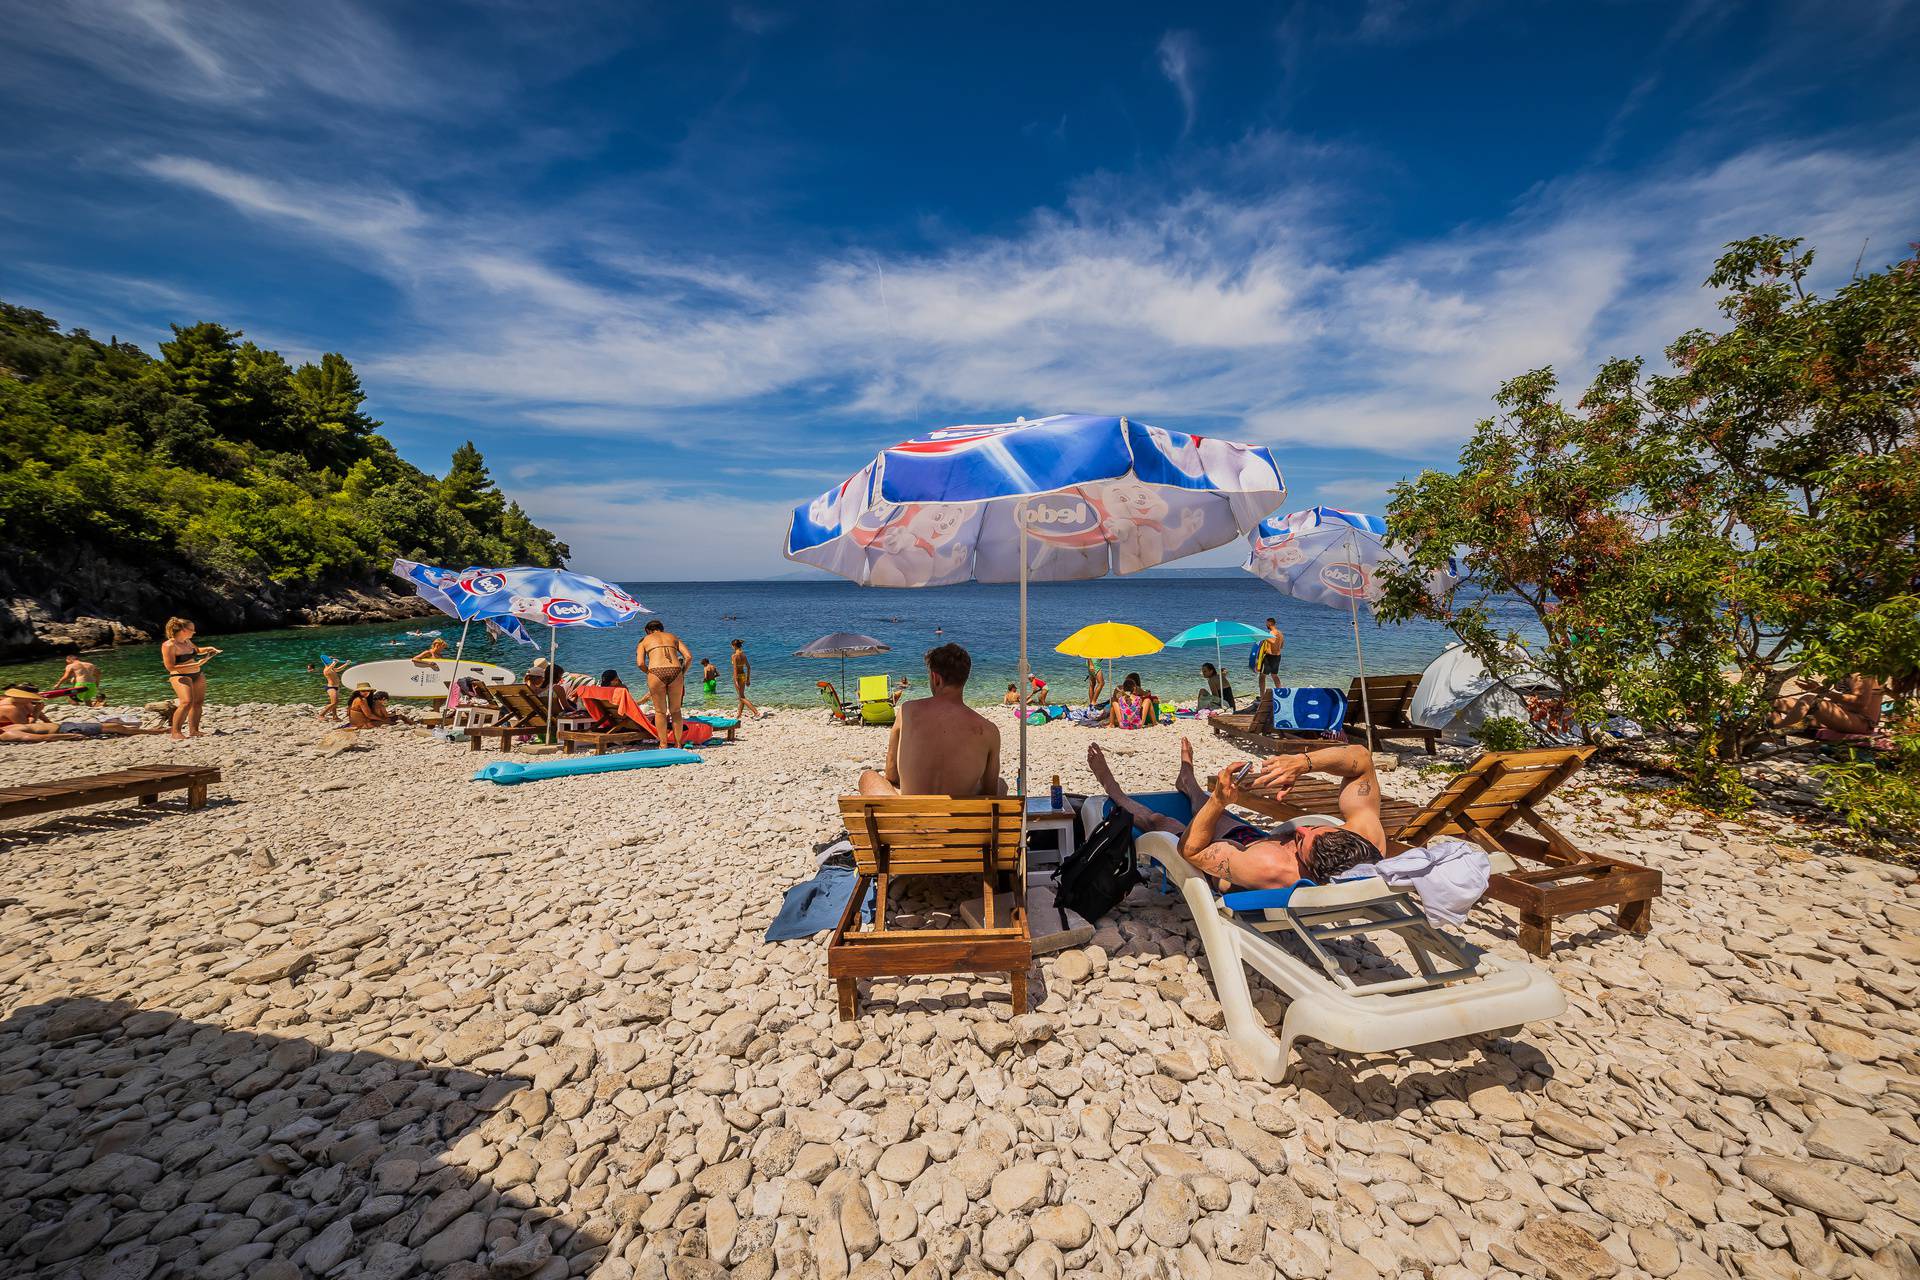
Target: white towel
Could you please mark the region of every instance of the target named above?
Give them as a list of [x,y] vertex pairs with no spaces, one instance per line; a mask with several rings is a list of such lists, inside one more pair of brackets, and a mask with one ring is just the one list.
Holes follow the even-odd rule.
[[1376,875],[1395,888],[1416,892],[1428,917],[1454,927],[1464,923],[1470,910],[1486,892],[1492,870],[1487,853],[1476,844],[1450,837],[1440,837],[1424,848],[1416,848],[1376,863],[1358,865],[1340,879],[1351,879],[1363,875]]

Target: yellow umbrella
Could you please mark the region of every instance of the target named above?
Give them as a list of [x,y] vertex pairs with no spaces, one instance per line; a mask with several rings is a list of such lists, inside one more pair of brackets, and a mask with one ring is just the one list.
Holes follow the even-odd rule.
[[1139,627],[1109,621],[1083,627],[1054,648],[1062,654],[1090,659],[1114,659],[1148,655],[1159,651],[1164,647],[1161,641]]

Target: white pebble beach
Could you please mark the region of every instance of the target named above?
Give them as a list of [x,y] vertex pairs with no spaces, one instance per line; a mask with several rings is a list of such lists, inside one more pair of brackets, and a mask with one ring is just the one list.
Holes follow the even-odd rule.
[[[1180,899],[1140,886],[1085,946],[1039,958],[1030,971],[1031,1013],[1013,1017],[1005,977],[879,980],[863,988],[857,1021],[838,1020],[824,940],[762,941],[786,888],[812,875],[858,768],[881,762],[885,731],[829,725],[819,711],[783,710],[693,765],[499,786],[468,780],[484,754],[404,729],[366,732],[358,749],[323,757],[310,707],[209,707],[209,737],[61,743],[0,749],[0,786],[145,763],[215,764],[223,773],[206,808],[110,806],[9,822],[0,867],[0,1275],[53,1277],[646,1278],[951,1276],[1253,1278],[1758,1277],[1900,1280],[1920,1275],[1920,897],[1911,871],[1861,858],[1820,854],[1616,791],[1592,770],[1558,792],[1548,811],[1580,844],[1663,872],[1649,936],[1620,932],[1607,911],[1559,921],[1547,967],[1569,997],[1565,1015],[1509,1034],[1366,1056],[1303,1041],[1285,1084],[1260,1081],[1226,1038],[1205,959]],[[1196,723],[1125,733],[1051,724],[1031,730],[1034,789],[1093,790],[1085,746],[1100,740],[1126,787],[1164,789],[1185,732],[1204,775],[1243,755]],[[1446,780],[1412,750],[1381,776],[1388,795],[1424,800]],[[1511,911],[1488,902],[1462,931],[1474,943],[1518,959]]]

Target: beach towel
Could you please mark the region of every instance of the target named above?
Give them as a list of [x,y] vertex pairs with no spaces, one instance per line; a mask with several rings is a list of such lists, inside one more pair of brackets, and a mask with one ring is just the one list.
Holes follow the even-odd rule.
[[[790,887],[785,893],[782,905],[765,935],[765,941],[774,942],[809,936],[833,929],[837,924],[853,892],[859,874],[852,866],[824,865],[838,854],[851,854],[852,844],[843,838],[826,848],[823,864],[813,878]],[[863,919],[870,921],[873,913],[874,889],[870,884],[862,910]]]
[[1301,688],[1282,687],[1271,690],[1274,729],[1314,732],[1336,732],[1342,727],[1347,706],[1344,693],[1335,689],[1305,687]]
[[1471,908],[1484,896],[1490,880],[1491,866],[1488,853],[1477,845],[1451,837],[1439,837],[1423,848],[1415,848],[1378,862],[1357,865],[1339,879],[1353,879],[1374,874],[1392,887],[1416,892],[1427,915],[1435,921],[1456,927],[1464,923]]

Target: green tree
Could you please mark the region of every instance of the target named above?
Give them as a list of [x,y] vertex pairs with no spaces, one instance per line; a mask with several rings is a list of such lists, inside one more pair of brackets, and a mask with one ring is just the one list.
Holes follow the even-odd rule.
[[[1693,790],[1710,801],[1739,802],[1738,766],[1761,735],[1783,683],[1798,675],[1832,682],[1862,672],[1911,690],[1920,660],[1920,260],[1910,257],[1821,298],[1805,287],[1813,256],[1792,240],[1764,237],[1730,244],[1707,283],[1723,292],[1724,331],[1689,331],[1666,350],[1671,371],[1647,375],[1637,360],[1611,360],[1573,410],[1554,402],[1551,372],[1536,371],[1502,389],[1509,421],[1481,423],[1453,475],[1427,474],[1398,489],[1388,517],[1397,537],[1432,540],[1415,555],[1416,570],[1459,542],[1485,591],[1514,591],[1539,610],[1551,641],[1542,665],[1562,679],[1584,717],[1609,698],[1636,715],[1690,733],[1683,755]],[[1454,626],[1477,649],[1487,648],[1483,615],[1466,605],[1422,604],[1405,573],[1390,588],[1385,612],[1398,617],[1424,611]]]
[[505,512],[505,500],[492,479],[480,450],[469,439],[454,451],[447,474],[438,486],[441,500],[482,534],[497,532]]
[[[1479,422],[1453,474],[1429,470],[1395,488],[1388,514],[1391,538],[1410,556],[1406,572],[1383,571],[1386,590],[1378,611],[1387,620],[1428,617],[1450,626],[1471,652],[1498,674],[1538,671],[1568,696],[1578,716],[1600,717],[1619,670],[1619,655],[1608,624],[1636,541],[1634,524],[1624,504],[1633,484],[1632,446],[1609,418],[1568,410],[1556,400],[1557,384],[1551,370],[1536,370],[1503,384],[1495,398],[1502,414]],[[1548,641],[1542,649],[1528,650],[1517,635],[1495,630],[1491,602],[1499,594],[1516,596],[1531,608]],[[1425,583],[1458,548],[1462,548],[1466,580],[1445,598],[1430,596]]]
[[344,356],[326,352],[318,364],[304,364],[292,374],[289,387],[304,456],[317,464],[342,468],[353,465],[366,455],[368,441],[381,425],[360,410],[366,398],[356,372]]

